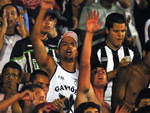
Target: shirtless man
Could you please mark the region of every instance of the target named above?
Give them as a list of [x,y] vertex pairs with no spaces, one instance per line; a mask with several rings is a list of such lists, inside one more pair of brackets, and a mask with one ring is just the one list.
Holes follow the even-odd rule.
[[91,66],[90,62],[92,43],[93,33],[98,30],[98,28],[104,23],[102,22],[99,24],[97,24],[99,15],[99,11],[96,16],[96,11],[95,9],[93,14],[93,12],[91,12],[90,17],[89,19],[87,14],[86,34],[86,36],[84,41],[84,45],[83,45],[81,58],[80,65],[79,74],[77,96],[75,104],[75,108],[77,108],[81,103],[88,102],[93,102],[99,105],[101,113],[110,113],[110,109],[109,105],[105,102],[104,101],[104,88],[108,82],[107,79],[106,70],[100,67],[96,67],[91,70]]
[[146,43],[144,50],[145,55],[144,56],[143,54],[144,58],[142,62],[138,64],[120,68],[117,73],[114,86],[113,85],[112,100],[112,108],[113,112],[115,110],[117,105],[121,106],[125,103],[129,104],[130,107],[134,109],[135,107],[135,100],[139,93],[142,89],[147,88],[148,84],[149,84],[150,76],[150,41]]

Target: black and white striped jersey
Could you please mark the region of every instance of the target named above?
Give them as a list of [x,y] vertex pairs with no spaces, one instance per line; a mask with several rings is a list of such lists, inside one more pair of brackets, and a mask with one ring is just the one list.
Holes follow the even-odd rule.
[[[16,43],[12,51],[11,55],[10,60],[13,61],[17,62],[22,68],[24,72],[32,73],[35,70],[39,69],[39,66],[35,58],[35,57],[32,45],[30,39],[30,37],[28,37],[26,38],[21,40],[17,42]],[[49,37],[44,40],[41,41],[44,43],[44,44],[46,48],[48,54],[53,57],[56,62],[58,62],[58,58],[56,54],[56,52],[58,41],[60,37],[61,36],[55,38],[51,38]]]
[[[106,43],[106,41],[103,42],[98,44],[94,46],[93,46],[92,50],[91,63],[92,66],[99,65],[106,69],[107,72],[109,72],[113,70],[118,67],[119,63],[123,57],[124,58],[126,56],[130,56],[132,61],[132,64],[135,64],[139,62],[140,61],[141,61],[140,55],[138,50],[137,47],[134,47],[131,45],[124,43],[122,45],[119,49],[115,51],[109,47]],[[104,100],[108,103],[111,104],[112,85],[113,85],[112,81],[110,81],[107,86],[107,88],[105,92],[105,96]]]

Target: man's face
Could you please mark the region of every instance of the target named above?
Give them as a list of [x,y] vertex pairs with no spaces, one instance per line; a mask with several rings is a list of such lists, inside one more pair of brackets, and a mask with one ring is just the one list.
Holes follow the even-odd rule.
[[146,99],[141,99],[139,104],[139,108],[150,105],[150,98],[144,98]]
[[4,92],[7,93],[12,93],[13,91],[17,91],[17,85],[20,81],[19,76],[19,71],[17,69],[8,67],[9,68],[5,69],[4,74],[2,80],[3,78],[3,84]]
[[16,8],[10,5],[6,7],[5,7],[7,14],[7,18],[8,28],[10,28],[15,27],[17,18],[18,17],[17,14]]
[[98,108],[91,108],[91,107],[87,109],[83,112],[86,113],[99,113],[97,109]]
[[36,80],[34,80],[33,84],[36,84],[40,86],[44,89],[46,96],[47,94],[49,89],[49,85],[50,81],[49,77],[47,77],[43,75],[38,74],[36,78]]
[[106,27],[107,39],[107,43],[109,46],[110,47],[115,50],[121,47],[123,41],[124,41],[126,33],[126,27],[125,23],[122,24],[114,23],[112,29],[111,27],[109,31]]
[[[100,67],[98,67],[92,70],[92,79],[94,76],[94,79],[92,80],[94,87],[97,87],[104,88],[108,82],[107,79],[107,75],[105,69]],[[93,82],[93,80],[94,80],[94,81]]]
[[40,88],[34,88],[35,98],[32,102],[33,107],[34,107],[39,104],[45,102],[46,102],[46,98],[44,90]]
[[66,37],[60,42],[60,46],[58,51],[60,52],[58,53],[60,57],[61,60],[62,58],[62,60],[67,62],[71,62],[75,61],[76,58],[78,54],[77,48],[77,44],[75,40],[71,37]]
[[49,30],[51,30],[55,27],[56,23],[56,19],[52,19],[51,16],[46,16],[43,20],[42,25],[42,29],[40,30],[44,33],[47,33],[51,31]]

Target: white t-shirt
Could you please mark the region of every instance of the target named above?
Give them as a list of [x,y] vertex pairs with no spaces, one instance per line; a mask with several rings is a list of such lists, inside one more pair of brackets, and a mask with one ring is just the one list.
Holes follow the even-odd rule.
[[[76,72],[72,73],[68,72],[62,68],[58,63],[57,66],[56,71],[50,82],[49,90],[47,95],[47,99],[45,99],[49,102],[51,102],[55,100],[55,99],[62,98],[64,96],[68,98],[69,99],[67,99],[69,103],[67,104],[70,105],[71,108],[74,112],[74,102],[76,98],[77,94],[77,88],[78,80],[79,70],[76,69]],[[67,109],[66,105],[65,108]],[[65,112],[67,111],[66,109]]]
[[4,35],[3,45],[1,50],[0,53],[0,65],[1,63],[0,68],[0,73],[2,70],[4,65],[9,61],[12,50],[14,46],[17,41],[22,39],[20,35],[15,34],[13,35]]

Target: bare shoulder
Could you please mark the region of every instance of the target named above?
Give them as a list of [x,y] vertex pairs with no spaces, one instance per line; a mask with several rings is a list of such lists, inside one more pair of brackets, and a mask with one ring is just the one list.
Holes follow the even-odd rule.
[[121,78],[119,77],[126,77],[123,75],[128,75],[126,74],[131,72],[130,67],[131,66],[123,66],[119,68],[116,75],[116,79],[117,77]]

